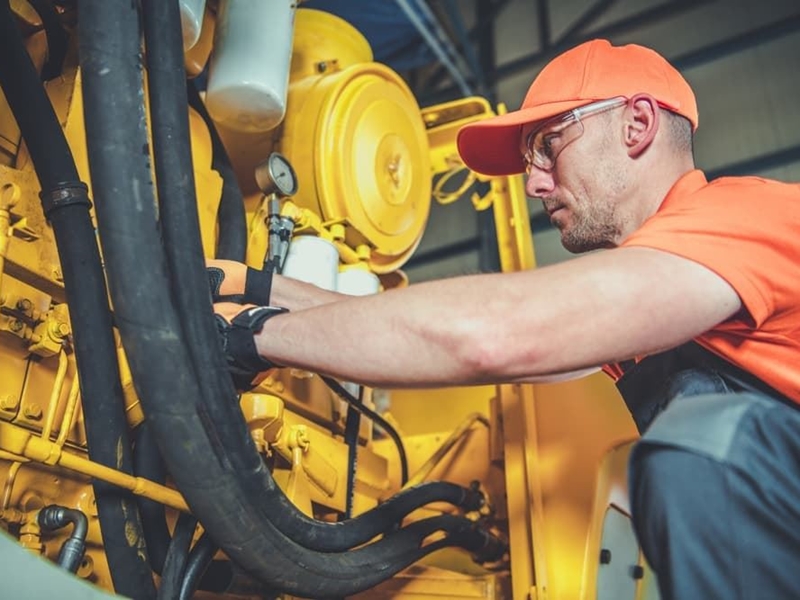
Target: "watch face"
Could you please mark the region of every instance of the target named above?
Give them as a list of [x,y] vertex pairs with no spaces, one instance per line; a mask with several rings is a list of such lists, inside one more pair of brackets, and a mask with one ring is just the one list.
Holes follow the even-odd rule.
[[291,196],[297,192],[297,179],[294,171],[287,159],[282,155],[274,151],[267,159],[267,160],[256,167],[256,179],[259,186],[265,194],[275,193],[282,196]]

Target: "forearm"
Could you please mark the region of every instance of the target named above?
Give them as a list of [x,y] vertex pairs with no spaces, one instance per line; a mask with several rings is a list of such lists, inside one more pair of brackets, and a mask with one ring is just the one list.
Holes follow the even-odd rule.
[[309,308],[271,318],[256,337],[258,354],[279,364],[301,368],[367,384],[386,387],[420,387],[526,381],[548,381],[578,371],[672,348],[707,331],[737,312],[742,304],[732,287],[708,268],[675,255],[645,248],[627,248],[589,255],[560,264],[531,271],[461,277],[415,285],[370,296],[352,298],[314,292],[304,300]]
[[346,299],[346,295],[324,289],[309,283],[275,274],[273,278],[271,296],[268,302],[274,306],[286,307],[291,311],[298,311]]
[[478,298],[475,303],[465,302],[461,285],[454,280],[445,285],[429,286],[422,284],[373,296],[353,298],[334,295],[338,301],[279,316],[266,323],[261,333],[256,335],[256,344],[260,354],[279,364],[301,368],[370,385],[386,387],[412,387],[486,383],[503,376],[484,360],[487,352],[483,332],[492,328]]

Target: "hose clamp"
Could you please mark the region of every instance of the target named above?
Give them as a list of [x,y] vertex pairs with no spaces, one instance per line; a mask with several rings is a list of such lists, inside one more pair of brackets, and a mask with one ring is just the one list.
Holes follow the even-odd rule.
[[75,205],[84,205],[89,209],[92,205],[88,195],[88,189],[87,185],[81,182],[59,183],[51,190],[39,192],[42,203],[45,216],[49,221],[52,212],[60,208]]

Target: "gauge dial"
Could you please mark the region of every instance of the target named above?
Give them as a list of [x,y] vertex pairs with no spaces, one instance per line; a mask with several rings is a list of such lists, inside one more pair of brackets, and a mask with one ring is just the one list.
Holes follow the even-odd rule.
[[288,160],[281,154],[277,152],[272,152],[268,158],[257,166],[255,170],[256,182],[264,194],[276,194],[280,196],[291,196],[295,194],[298,188],[297,179],[295,172]]

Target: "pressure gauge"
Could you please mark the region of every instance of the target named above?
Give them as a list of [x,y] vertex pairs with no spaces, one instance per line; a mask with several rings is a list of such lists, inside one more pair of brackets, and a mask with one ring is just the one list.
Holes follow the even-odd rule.
[[294,195],[297,191],[298,186],[296,175],[291,165],[283,155],[277,152],[272,152],[269,157],[255,168],[255,176],[257,184],[263,193],[267,195],[274,194],[285,197]]

